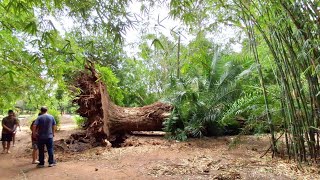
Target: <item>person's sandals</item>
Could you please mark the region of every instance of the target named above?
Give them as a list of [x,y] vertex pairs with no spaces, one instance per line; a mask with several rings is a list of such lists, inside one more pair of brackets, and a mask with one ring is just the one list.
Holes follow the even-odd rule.
[[11,152],[9,151],[5,152],[8,154],[11,154]]

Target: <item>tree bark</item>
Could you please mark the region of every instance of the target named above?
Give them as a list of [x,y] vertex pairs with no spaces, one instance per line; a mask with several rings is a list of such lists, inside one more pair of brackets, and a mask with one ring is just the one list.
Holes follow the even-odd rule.
[[134,131],[162,131],[162,124],[165,119],[170,113],[173,107],[169,104],[158,102],[142,107],[135,107],[131,108],[127,107],[121,107],[116,105],[111,101],[106,87],[100,79],[98,73],[94,70],[94,65],[91,63],[85,66],[85,69],[77,77],[75,83],[75,87],[79,89],[80,93],[73,102],[79,105],[77,112],[81,116],[86,118],[87,120],[84,126],[86,132],[82,135],[73,135],[73,140],[80,139],[83,141],[87,141],[93,144],[104,144],[108,141],[112,143],[116,142],[119,136],[122,137],[127,133]]

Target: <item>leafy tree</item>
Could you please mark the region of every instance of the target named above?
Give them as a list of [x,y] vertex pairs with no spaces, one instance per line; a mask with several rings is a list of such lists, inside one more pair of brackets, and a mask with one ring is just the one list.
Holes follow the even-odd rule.
[[[88,53],[94,57],[99,56],[99,63],[103,64],[108,59],[119,59],[114,57],[118,55],[118,51],[110,51],[110,54],[104,53],[117,47],[117,43],[113,46],[106,45],[102,43],[111,43],[110,39],[120,42],[121,38],[121,34],[125,32],[126,28],[132,26],[131,21],[125,9],[129,1],[89,1],[83,2],[62,0],[60,1],[13,1],[2,1],[0,8],[0,25],[1,43],[1,74],[2,72],[1,84],[5,92],[11,92],[10,95],[4,95],[0,97],[1,107],[12,107],[15,101],[24,97],[29,103],[36,102],[35,106],[49,100],[56,89],[57,84],[63,85],[65,80],[69,80],[68,75],[73,74],[73,71],[83,66],[83,58],[88,58]],[[79,27],[81,33],[85,34],[97,32],[102,34],[103,38],[99,37],[87,36],[85,40],[81,41],[79,37],[71,36],[67,33],[65,37],[57,30],[52,19],[59,20],[59,16],[76,18],[75,27]],[[87,41],[86,47],[80,43]],[[107,46],[109,49],[102,49]],[[8,89],[12,87],[16,89]]]

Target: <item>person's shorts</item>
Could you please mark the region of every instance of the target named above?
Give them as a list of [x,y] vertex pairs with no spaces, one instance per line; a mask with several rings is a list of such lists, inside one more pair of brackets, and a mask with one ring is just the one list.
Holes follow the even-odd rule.
[[38,142],[36,141],[32,141],[32,149],[37,150],[38,148]]
[[12,141],[12,139],[13,135],[11,134],[4,134],[2,133],[1,141]]

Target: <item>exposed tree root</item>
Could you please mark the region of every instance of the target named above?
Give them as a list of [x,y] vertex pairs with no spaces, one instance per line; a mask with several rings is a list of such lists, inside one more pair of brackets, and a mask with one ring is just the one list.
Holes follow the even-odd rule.
[[76,78],[75,85],[81,92],[73,102],[79,105],[77,112],[80,116],[85,117],[87,120],[84,126],[85,131],[70,135],[70,138],[64,142],[69,147],[75,144],[80,144],[84,143],[94,147],[99,145],[110,146],[110,143],[115,144],[123,142],[126,137],[126,135],[132,131],[161,131],[164,119],[169,116],[173,106],[169,104],[158,102],[147,106],[130,108],[117,106],[111,101],[106,87],[100,79],[98,74],[95,70],[93,64],[91,64],[86,66],[84,70],[80,72]]

